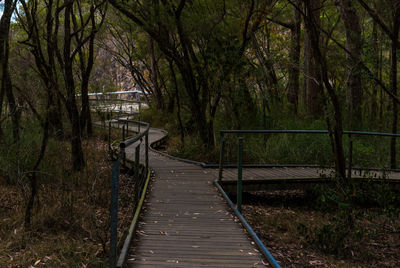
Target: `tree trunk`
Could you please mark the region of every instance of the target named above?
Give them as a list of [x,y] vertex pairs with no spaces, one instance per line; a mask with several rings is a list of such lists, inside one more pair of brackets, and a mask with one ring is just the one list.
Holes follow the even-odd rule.
[[[19,140],[19,112],[12,89],[12,83],[10,75],[7,66],[3,71],[3,76],[5,88],[9,110],[11,117],[12,123],[13,135],[14,143],[17,143]],[[6,52],[6,58],[8,58],[8,52]],[[6,60],[7,64],[8,66],[8,60]]]
[[[0,20],[0,78],[1,82],[0,95],[0,118],[2,113],[3,107],[4,95],[6,95],[8,102],[9,109],[11,114],[13,131],[14,142],[17,142],[19,139],[19,117],[17,108],[14,96],[12,91],[12,87],[11,78],[9,72],[8,64],[9,56],[9,37],[10,25],[12,14],[15,8],[16,1],[12,0],[5,0],[3,13]],[[0,125],[0,134],[2,133]]]
[[[82,50],[83,49],[79,49],[79,55],[80,65],[82,77],[81,88],[81,104],[82,106],[80,118],[81,131],[84,132],[85,128],[88,136],[91,136],[93,133],[91,116],[90,105],[88,94],[89,82],[94,63],[94,44],[96,31],[97,31],[95,19],[95,10],[92,4],[90,11],[91,31],[88,44],[88,56],[86,60],[86,58]],[[76,36],[77,45],[84,42]],[[75,28],[78,28],[76,21],[77,20],[73,20]]]
[[[288,91],[288,102],[292,104],[294,109],[294,113],[297,114],[298,112],[298,102],[299,86],[300,88],[299,81],[299,74],[300,48],[301,50],[300,41],[301,33],[300,29],[301,23],[301,18],[300,13],[296,7],[294,7],[294,12],[292,21],[291,38],[291,42],[289,54],[290,62],[289,72]],[[300,2],[296,1],[297,6]]]
[[[265,58],[263,53],[261,54],[262,62],[264,65],[266,69],[267,73],[267,78],[269,82],[269,89],[270,87],[272,93],[276,96],[278,92],[278,80],[273,63],[271,55],[271,39],[270,34],[271,34],[270,30],[266,24],[265,28],[267,41],[267,46],[265,50],[264,51],[267,57],[266,56]],[[255,36],[254,33],[253,36]]]
[[[193,52],[192,44],[187,38],[182,26],[182,23],[180,19],[180,14],[176,14],[175,20],[178,34],[181,44],[183,52],[183,56],[179,63],[176,62],[178,68],[180,72],[187,92],[190,100],[192,117],[196,120],[197,129],[201,139],[206,147],[214,147],[213,133],[209,133],[209,127],[207,123],[206,108],[207,102],[206,98],[208,93],[206,86],[207,81],[205,77],[203,77],[202,71],[199,67],[199,63]],[[194,73],[197,69],[199,78],[198,79],[200,85],[198,86],[196,81],[196,77]],[[194,61],[192,65],[192,60]]]
[[66,107],[68,111],[71,124],[71,152],[73,169],[77,171],[81,170],[85,165],[82,148],[81,135],[80,118],[76,102],[75,93],[75,84],[73,76],[73,70],[72,68],[73,60],[71,57],[71,16],[73,15],[72,10],[73,1],[69,0],[65,4],[64,30],[65,34],[64,41],[64,78],[67,96]]
[[156,105],[157,110],[163,110],[164,108],[164,103],[162,94],[158,81],[157,61],[156,60],[154,48],[154,42],[152,38],[153,37],[149,37],[149,46],[150,52],[149,50],[150,58],[150,62],[151,66],[150,71],[151,71],[150,78],[152,82],[154,89]]
[[[88,94],[89,79],[90,75],[91,68],[89,65],[93,66],[93,57],[92,59],[92,63],[90,63],[90,58],[88,61],[88,67],[83,66],[83,70],[81,70],[82,74],[81,95],[81,106],[80,123],[80,127],[83,134],[85,130],[85,127],[87,132],[86,132],[88,136],[91,136],[93,132],[92,127],[90,108],[90,104]],[[85,60],[81,57],[84,57],[83,53],[81,53],[80,60],[83,61]],[[90,72],[87,72],[87,68],[90,68]],[[89,52],[89,54],[93,53],[94,52]]]
[[[304,19],[306,26],[307,34],[309,38],[314,60],[315,60],[315,67],[319,68],[320,70],[322,82],[326,89],[329,97],[334,109],[334,113],[333,118],[334,122],[333,131],[333,142],[332,146],[334,150],[336,171],[338,177],[339,177],[344,181],[346,177],[346,171],[342,137],[343,133],[343,127],[341,109],[339,100],[334,89],[330,83],[328,75],[328,71],[325,59],[321,52],[319,34],[319,19],[316,19],[312,11],[314,7],[314,0],[305,0],[304,3],[305,3],[306,15]],[[329,119],[328,120],[328,126],[330,126]]]
[[304,40],[306,51],[305,49],[304,60],[306,61],[305,66],[305,103],[306,113],[315,117],[320,117],[322,113],[322,94],[323,90],[321,76],[320,67],[317,62],[315,52],[311,43],[312,42],[311,38],[316,38],[319,44],[320,34],[320,14],[321,4],[320,0],[315,0],[311,1],[304,1],[308,3],[306,9],[306,16],[312,20],[315,25],[315,29],[312,33],[316,36],[310,37],[310,30],[306,28],[305,40]]
[[[391,90],[394,96],[397,96],[397,40],[399,36],[400,18],[394,16],[393,21],[394,21],[393,34],[393,39],[391,42],[391,47],[390,51],[391,59],[390,78]],[[398,107],[397,103],[393,97],[392,100],[392,133],[397,135],[398,112]],[[396,168],[396,137],[391,137],[390,153],[391,159],[390,157],[391,168],[394,169]]]
[[[373,64],[374,64],[373,68],[373,72],[375,77],[379,77],[379,67],[380,61],[379,52],[378,37],[377,26],[375,21],[373,21],[372,37],[373,49]],[[377,89],[374,84],[371,89],[372,91],[370,117],[374,121],[377,117],[378,106],[377,102],[378,100]]]
[[50,130],[54,132],[55,136],[60,137],[64,136],[64,129],[62,119],[62,115],[61,108],[62,108],[60,99],[59,98],[55,93],[56,90],[52,89],[48,89],[51,100],[50,102],[51,104],[50,108],[51,112],[49,116],[49,120]]
[[179,90],[177,80],[172,61],[169,61],[169,65],[171,73],[172,78],[174,83],[175,89],[175,93],[177,105],[177,116],[180,129],[180,133],[181,141],[182,146],[184,146],[184,136],[185,136],[184,132],[184,128],[181,116],[181,106],[179,94]]
[[362,124],[362,111],[361,113],[362,97],[361,68],[360,66],[361,58],[362,40],[359,19],[351,0],[335,0],[340,15],[345,27],[346,37],[346,48],[351,55],[347,54],[347,76],[348,78],[346,82],[346,99],[349,110],[349,116],[351,128],[355,130],[359,129]]
[[204,144],[208,147],[213,147],[213,141],[212,137],[208,131],[208,125],[206,119],[206,111],[203,107],[197,94],[196,85],[195,79],[191,68],[185,67],[187,66],[178,65],[178,68],[182,76],[182,79],[185,85],[185,88],[188,94],[191,101],[190,102],[191,113],[193,117],[196,121],[196,127],[199,134]]
[[[3,87],[3,80],[0,80],[1,81],[0,88],[0,140],[1,140],[4,134],[2,129],[1,122],[2,116],[3,106],[5,91],[5,87]],[[2,73],[1,69],[1,63],[0,66],[0,74]]]

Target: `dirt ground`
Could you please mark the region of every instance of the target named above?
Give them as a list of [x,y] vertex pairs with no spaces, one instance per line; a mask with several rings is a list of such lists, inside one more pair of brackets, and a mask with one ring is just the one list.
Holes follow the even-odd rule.
[[355,225],[351,233],[344,238],[339,252],[332,253],[329,249],[334,246],[335,240],[327,241],[322,239],[330,229],[324,229],[323,226],[329,226],[337,215],[337,211],[323,212],[315,208],[312,200],[302,191],[276,191],[270,192],[262,191],[244,195],[243,199],[246,203],[242,206],[242,213],[272,254],[283,267],[400,267],[400,222],[398,212],[389,214],[381,209],[372,207],[358,208],[353,212],[356,216]]

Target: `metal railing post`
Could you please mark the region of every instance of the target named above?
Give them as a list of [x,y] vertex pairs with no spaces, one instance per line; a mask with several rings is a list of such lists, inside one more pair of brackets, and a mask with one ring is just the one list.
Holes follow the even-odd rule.
[[145,163],[146,171],[148,170],[149,166],[149,156],[148,152],[149,150],[148,146],[149,148],[148,132],[147,132],[145,136]]
[[353,147],[353,143],[351,134],[348,135],[349,139],[349,151],[348,162],[349,160],[348,165],[348,179],[351,179],[352,175],[352,159]]
[[129,117],[127,118],[128,120],[126,122],[126,137],[128,137],[129,125]]
[[238,168],[237,173],[238,171],[237,177],[237,208],[240,213],[241,212],[242,200],[243,187],[242,186],[242,174],[243,154],[243,137],[239,137],[238,140]]
[[120,163],[118,158],[113,164],[112,173],[112,191],[110,211],[111,222],[110,233],[110,257],[109,262],[110,268],[114,268],[117,263],[117,244],[118,240],[117,235],[118,235],[117,231],[118,219],[118,198],[119,176],[119,169]]
[[122,141],[126,140],[125,139],[125,125],[123,125],[122,128]]
[[136,146],[135,150],[135,154],[134,173],[134,188],[135,186],[134,193],[134,200],[135,208],[133,209],[136,209],[136,206],[139,200],[139,166],[140,148],[140,144]]
[[221,181],[223,176],[223,162],[225,142],[226,141],[223,133],[221,133],[220,144],[220,149],[219,164],[219,168],[218,181]]
[[[141,101],[139,101],[139,121],[141,121],[141,115],[140,117],[141,113],[140,115],[141,111]],[[138,127],[139,131],[138,131],[140,134],[140,123]]]
[[108,137],[108,143],[109,153],[111,153],[111,118],[109,122]]

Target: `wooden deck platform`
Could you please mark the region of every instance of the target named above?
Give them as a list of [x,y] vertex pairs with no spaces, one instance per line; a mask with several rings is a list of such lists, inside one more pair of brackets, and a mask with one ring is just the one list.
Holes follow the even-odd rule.
[[[231,212],[227,203],[219,194],[213,183],[213,170],[204,169],[198,166],[181,162],[150,152],[150,166],[155,173],[155,177],[151,184],[151,188],[146,200],[142,218],[138,227],[135,239],[131,247],[127,262],[127,267],[264,267],[266,263],[238,221]],[[162,137],[163,133],[158,130],[150,129],[149,141],[153,141]],[[133,150],[129,146],[126,151],[129,158],[133,158]]]

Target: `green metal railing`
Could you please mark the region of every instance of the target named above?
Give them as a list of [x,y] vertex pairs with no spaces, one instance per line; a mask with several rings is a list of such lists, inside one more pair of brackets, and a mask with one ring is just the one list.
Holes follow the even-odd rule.
[[[328,130],[220,130],[220,148],[218,168],[218,178],[215,182],[215,184],[223,196],[236,214],[243,225],[247,230],[249,234],[253,239],[260,250],[272,267],[280,268],[280,266],[261,240],[254,231],[243,216],[241,212],[242,208],[243,194],[243,146],[244,140],[243,135],[250,134],[329,134]],[[237,168],[236,205],[232,202],[222,186],[223,173],[224,167],[233,167]],[[353,141],[352,137],[359,135],[389,137],[400,137],[400,134],[372,132],[354,131],[344,131],[343,134],[349,136],[348,155],[348,176],[351,177],[352,162],[353,154]],[[238,135],[237,140],[237,164],[235,165],[223,163],[226,149],[226,141],[227,143],[226,135],[230,134],[234,134]],[[266,165],[247,165],[247,167],[266,167]],[[275,166],[273,165],[268,165],[268,167]]]
[[[111,141],[111,128],[116,127],[120,128],[122,123],[121,134],[121,141],[109,142],[110,154],[114,159],[112,178],[112,191],[110,213],[111,220],[110,237],[110,256],[109,263],[110,267],[123,267],[127,256],[128,250],[134,234],[138,221],[139,215],[145,196],[150,176],[149,165],[149,140],[148,138],[150,125],[147,123],[127,118],[125,119],[115,118],[109,122],[109,141]],[[124,167],[127,172],[131,177],[133,181],[133,199],[134,215],[127,235],[120,252],[117,260],[119,246],[118,245],[118,232],[117,228],[118,222],[118,198],[119,176],[121,167]],[[134,160],[127,158],[126,153],[127,146],[134,145]],[[143,138],[145,139],[144,144],[144,159],[140,152],[141,146],[143,142]],[[133,137],[128,137],[131,133],[135,133]],[[136,130],[135,125],[137,126],[137,132]]]
[[[223,177],[223,171],[224,167],[229,166],[224,163],[224,159],[226,144],[226,135],[231,134],[235,134],[240,136],[237,139],[238,148],[237,153],[237,164],[236,166],[238,171],[237,178],[237,202],[236,206],[239,211],[241,210],[242,202],[242,194],[243,190],[242,187],[243,149],[243,141],[244,143],[243,135],[250,134],[313,134],[324,135],[329,134],[329,130],[220,130],[220,147],[219,162],[218,166],[219,170],[218,175],[218,181],[222,181]],[[348,152],[348,163],[347,167],[348,171],[348,177],[351,178],[352,171],[353,165],[352,166],[353,152],[353,136],[367,136],[390,137],[400,137],[400,134],[386,133],[375,132],[353,131],[343,131],[343,135],[348,135],[349,139]]]

